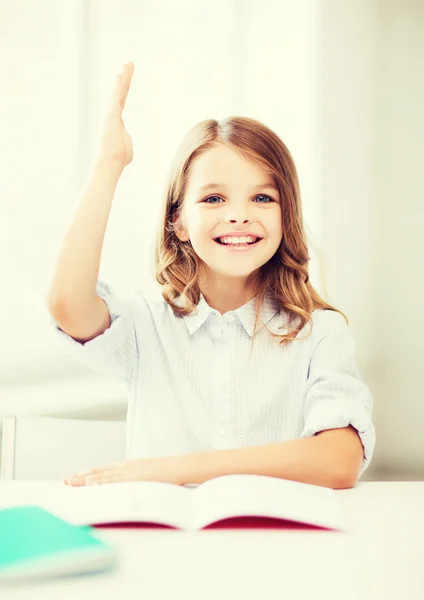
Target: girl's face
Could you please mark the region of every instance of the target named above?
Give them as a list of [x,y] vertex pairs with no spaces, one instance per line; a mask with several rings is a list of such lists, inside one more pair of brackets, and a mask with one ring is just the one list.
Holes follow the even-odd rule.
[[[188,184],[183,202],[182,215],[183,230],[177,233],[180,240],[190,241],[196,253],[202,261],[207,276],[211,271],[227,278],[237,278],[241,282],[267,262],[276,252],[282,239],[281,210],[278,191],[262,167],[245,159],[229,146],[219,145],[204,152],[192,162]],[[246,250],[230,249],[214,240],[218,236],[223,236],[235,231],[239,232],[248,231],[263,239],[252,245]]]

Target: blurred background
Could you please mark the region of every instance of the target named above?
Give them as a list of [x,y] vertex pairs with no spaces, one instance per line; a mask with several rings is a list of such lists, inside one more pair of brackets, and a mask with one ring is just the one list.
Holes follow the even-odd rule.
[[45,303],[59,249],[98,151],[104,118],[115,79],[125,60],[136,65],[123,119],[134,143],[134,160],[120,178],[106,233],[99,276],[124,296],[141,287],[157,286],[153,274],[153,247],[165,177],[177,146],[189,128],[203,119],[239,115],[256,118],[274,130],[289,148],[297,166],[310,251],[310,277],[313,285],[328,302],[345,312],[357,343],[357,364],[374,397],[373,419],[377,437],[374,457],[362,480],[424,480],[424,395],[421,389],[424,323],[423,312],[424,207],[422,177],[424,118],[424,2],[418,0],[63,0],[0,0],[0,62],[2,78],[0,101],[0,249],[1,275],[0,416],[13,413],[82,418],[126,419],[126,389],[119,383],[90,371],[57,347]]

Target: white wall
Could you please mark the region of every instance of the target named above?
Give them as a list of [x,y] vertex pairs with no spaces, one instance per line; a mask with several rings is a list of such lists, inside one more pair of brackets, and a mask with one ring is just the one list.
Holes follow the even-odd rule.
[[320,124],[321,162],[321,236],[325,282],[329,297],[347,314],[356,339],[358,363],[375,399],[373,419],[376,426],[377,440],[373,462],[364,478],[424,478],[424,446],[422,432],[424,405],[419,376],[423,354],[421,341],[424,331],[424,320],[419,307],[423,293],[424,216],[422,184],[424,77],[424,4],[418,0],[358,0],[350,2],[324,0],[321,4],[321,113]]
[[374,458],[363,480],[374,478],[380,466],[381,455],[379,422],[376,416],[380,410],[385,369],[381,340],[381,330],[384,326],[380,308],[382,302],[380,274],[378,270],[378,257],[380,252],[381,216],[378,204],[378,159],[377,144],[381,133],[376,120],[379,85],[378,61],[382,59],[380,51],[380,24],[378,18],[378,1],[358,0],[354,2],[339,2],[335,0],[325,0],[320,3],[318,59],[319,84],[317,88],[319,100],[319,147],[321,208],[320,246],[322,250],[323,272],[326,292],[334,305],[342,309],[347,316],[356,341],[357,359],[364,381],[369,385],[374,398],[373,418],[377,438]]
[[417,472],[424,478],[424,395],[422,389],[424,318],[421,304],[424,294],[424,219],[423,168],[424,146],[424,3],[419,0],[381,0],[379,4],[379,19],[382,25],[380,73],[381,86],[376,114],[379,132],[378,155],[378,214],[380,218],[380,245],[375,270],[379,274],[380,304],[380,325],[379,332],[385,376],[381,383],[381,398],[377,411],[380,428],[380,451],[382,465],[389,471],[405,469]]
[[[79,127],[84,109],[82,83],[80,79],[82,26],[83,21],[79,3],[71,0],[43,0],[43,10],[31,0],[3,1],[0,5],[0,67],[3,79],[0,106],[2,141],[0,149],[0,227],[1,295],[0,327],[2,339],[0,347],[0,384],[36,379],[44,371],[51,371],[50,365],[58,350],[53,350],[48,328],[44,300],[52,273],[54,254],[68,224],[71,207],[79,188],[80,154],[84,146]],[[66,372],[68,361],[63,361],[62,366]]]

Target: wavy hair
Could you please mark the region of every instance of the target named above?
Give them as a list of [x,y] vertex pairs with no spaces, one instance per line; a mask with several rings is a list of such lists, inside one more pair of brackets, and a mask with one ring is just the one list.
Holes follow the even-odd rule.
[[[199,286],[200,260],[190,242],[181,242],[176,233],[176,228],[180,226],[183,202],[190,174],[190,166],[195,158],[209,149],[221,144],[229,146],[246,159],[261,165],[273,179],[279,189],[283,236],[277,252],[260,268],[252,284],[256,304],[254,332],[252,342],[256,332],[261,307],[266,296],[270,297],[280,309],[286,311],[290,326],[297,317],[299,324],[286,334],[276,334],[267,329],[272,337],[281,338],[279,344],[284,346],[293,341],[304,339],[312,333],[312,312],[316,309],[332,310],[340,313],[348,321],[346,315],[323,300],[310,283],[308,271],[309,256],[303,222],[302,207],[298,176],[293,159],[287,147],[273,131],[259,121],[247,117],[233,116],[218,121],[211,119],[201,121],[189,130],[178,148],[168,174],[162,206],[161,221],[154,249],[155,276],[162,289],[162,296],[178,317],[188,315],[195,309],[200,299],[201,290]],[[298,334],[308,322],[311,330],[305,338],[297,338]]]

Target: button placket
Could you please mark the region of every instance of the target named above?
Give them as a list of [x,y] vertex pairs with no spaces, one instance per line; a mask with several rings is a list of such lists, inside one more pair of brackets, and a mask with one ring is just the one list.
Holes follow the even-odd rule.
[[219,409],[220,413],[219,414],[219,422],[223,424],[230,423],[232,419],[231,418],[231,406],[228,394],[223,394],[220,396]]
[[211,331],[214,341],[220,343],[222,339],[223,333],[223,326],[222,317],[216,313],[215,312],[214,322],[212,328],[211,326]]
[[229,394],[228,383],[227,379],[228,373],[228,366],[225,360],[225,352],[223,355],[223,361],[218,366],[218,372],[221,376],[221,380],[216,390],[216,407],[217,425],[220,438],[228,436],[229,431],[229,425],[232,421],[231,414],[231,404]]
[[[217,361],[216,369],[217,383],[215,389],[216,397],[215,401],[216,431],[216,444],[218,448],[225,448],[231,446],[231,425],[232,421],[231,410],[231,400],[229,392],[228,372],[229,366],[227,362],[225,350],[220,355],[221,359]],[[225,345],[226,341],[226,336],[225,334],[228,324],[234,322],[235,316],[230,314],[224,315],[216,315],[214,326],[212,331],[215,343],[219,345]]]

